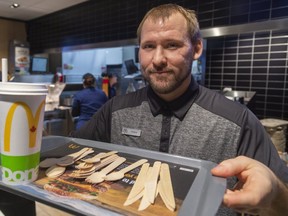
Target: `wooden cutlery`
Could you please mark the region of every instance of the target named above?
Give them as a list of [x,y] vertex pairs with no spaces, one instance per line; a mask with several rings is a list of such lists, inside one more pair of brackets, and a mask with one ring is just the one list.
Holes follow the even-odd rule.
[[111,151],[107,153],[100,153],[91,158],[85,159],[83,159],[81,160],[87,163],[95,163],[99,162],[102,158],[105,158],[111,155],[118,153],[117,151]]
[[55,165],[54,165],[50,167],[46,170],[45,174],[47,174],[45,175],[51,178],[56,178],[60,176],[65,172],[66,168],[64,167],[59,166]]
[[79,151],[68,155],[60,158],[58,160],[57,165],[62,166],[67,166],[71,165],[82,158],[94,152],[95,151],[91,148],[88,148],[86,147],[84,148]]
[[162,163],[161,166],[160,175],[160,179],[158,183],[158,191],[163,201],[166,206],[170,211],[174,211],[176,206],[175,201],[172,184],[171,180],[169,167],[168,164],[164,163]]
[[142,159],[116,172],[114,172],[110,174],[103,178],[107,181],[114,181],[119,180],[123,178],[125,174],[126,173],[138,167],[139,166],[140,166],[148,161],[147,159]]
[[120,165],[126,161],[126,158],[122,157],[118,157],[118,158],[106,167],[100,171],[96,172],[89,176],[84,180],[87,182],[92,183],[94,184],[103,182],[106,175],[112,171]]
[[44,168],[48,168],[57,164],[59,166],[68,166],[74,163],[75,163],[75,161],[79,160],[84,157],[94,152],[95,151],[91,148],[89,148],[85,147],[79,151],[62,157],[60,158],[47,158],[39,163],[39,167]]
[[126,206],[130,205],[141,198],[138,210],[141,211],[154,204],[155,199],[159,194],[167,208],[171,211],[175,211],[176,207],[172,183],[170,173],[170,169],[168,163],[162,163],[156,160],[151,168],[147,159],[141,159],[131,164],[120,170],[113,172],[116,168],[125,162],[126,158],[117,156],[118,151],[111,151],[106,153],[102,152],[90,158],[82,159],[95,151],[91,148],[85,147],[79,151],[59,158],[48,158],[40,162],[39,166],[43,168],[48,168],[45,173],[49,177],[56,178],[62,175],[65,171],[67,166],[73,164],[77,161],[81,160],[82,162],[78,162],[75,166],[76,170],[69,174],[69,177],[86,179],[85,181],[92,184],[96,184],[104,181],[115,181],[124,178],[125,174],[141,165],[140,171],[132,188],[126,200],[123,205]]
[[175,211],[176,207],[171,178],[170,173],[169,165],[163,162],[155,161],[153,167],[149,167],[148,163],[143,164],[136,180],[124,204],[122,205],[126,206],[130,205],[139,199],[141,199],[138,209],[140,211],[144,210],[152,204],[154,204],[154,201],[158,194],[159,193],[166,207],[171,211]]
[[86,169],[82,167],[82,169],[79,169],[72,172],[69,176],[75,178],[86,178],[91,175],[96,171],[99,170],[104,167],[108,165],[117,159],[119,156],[115,154],[112,155],[106,158],[95,164],[92,164],[93,166]]
[[144,163],[142,166],[140,171],[132,188],[124,204],[124,206],[127,206],[133,203],[139,199],[143,196],[144,188],[145,183],[149,168],[149,163]]

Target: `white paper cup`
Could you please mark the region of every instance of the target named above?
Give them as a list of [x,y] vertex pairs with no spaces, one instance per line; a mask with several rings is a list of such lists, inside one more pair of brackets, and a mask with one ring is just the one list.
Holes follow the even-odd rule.
[[46,95],[48,91],[45,84],[21,83],[0,83],[0,133],[1,155],[2,179],[4,183],[12,185],[25,184],[33,181],[37,179],[38,175],[43,125]]

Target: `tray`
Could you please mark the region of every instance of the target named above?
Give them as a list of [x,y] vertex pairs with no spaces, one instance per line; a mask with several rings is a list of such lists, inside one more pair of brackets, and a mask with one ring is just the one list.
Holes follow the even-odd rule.
[[99,194],[99,200],[95,201],[85,201],[74,199],[66,199],[52,195],[45,191],[41,188],[43,182],[47,181],[47,178],[42,176],[40,169],[39,180],[26,186],[18,186],[15,188],[11,188],[0,183],[0,188],[4,187],[4,189],[9,191],[46,204],[77,215],[157,215],[161,214],[168,215],[179,215],[204,216],[215,215],[221,203],[226,187],[226,179],[217,177],[211,175],[210,170],[217,164],[207,161],[199,160],[152,151],[107,143],[66,137],[54,136],[48,136],[43,138],[41,153],[41,160],[50,157],[60,157],[74,152],[85,146],[91,147],[97,152],[109,151],[113,150],[118,151],[118,155],[125,157],[127,162],[133,162],[142,158],[146,158],[152,167],[154,161],[161,161],[169,164],[174,193],[177,205],[177,212],[170,212],[161,201],[161,198],[157,198],[155,202],[155,206],[149,207],[143,211],[137,211],[140,200],[130,206],[125,207],[121,204],[126,195],[128,194],[133,183],[133,173],[128,174],[125,178],[116,182],[111,184],[112,192],[116,188],[119,192],[115,198],[102,198],[109,197],[109,189],[108,196],[104,193]]

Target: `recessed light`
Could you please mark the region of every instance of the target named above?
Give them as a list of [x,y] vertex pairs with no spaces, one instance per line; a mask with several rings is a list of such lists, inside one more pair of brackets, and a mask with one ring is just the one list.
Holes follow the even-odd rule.
[[10,8],[16,8],[20,7],[20,4],[16,3],[12,3],[14,4],[10,5]]

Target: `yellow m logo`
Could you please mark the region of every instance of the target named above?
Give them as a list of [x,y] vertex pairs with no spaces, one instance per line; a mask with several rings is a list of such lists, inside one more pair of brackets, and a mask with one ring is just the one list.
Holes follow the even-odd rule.
[[7,115],[5,124],[4,135],[4,151],[10,152],[10,142],[12,125],[12,121],[16,108],[19,106],[23,107],[26,113],[27,118],[29,127],[29,148],[31,148],[35,147],[36,141],[36,135],[37,135],[36,131],[39,120],[40,115],[42,109],[45,104],[45,100],[43,100],[39,106],[34,117],[32,112],[30,108],[26,103],[22,102],[15,102],[10,108]]

